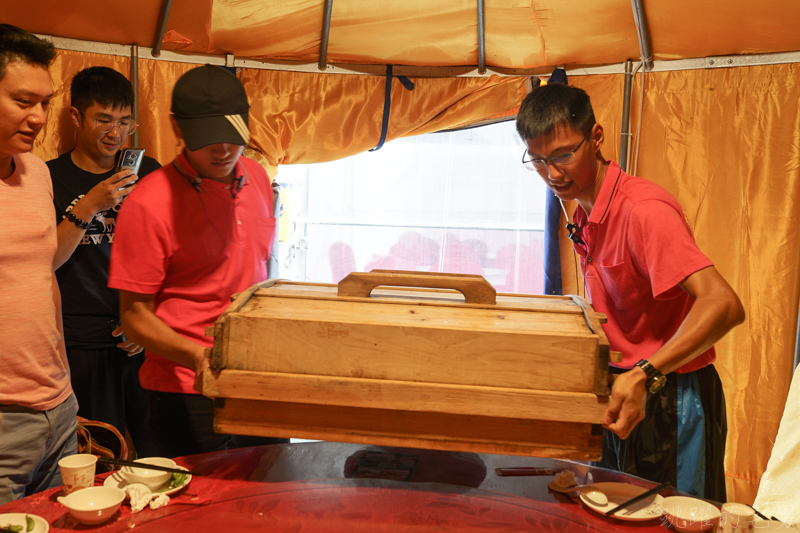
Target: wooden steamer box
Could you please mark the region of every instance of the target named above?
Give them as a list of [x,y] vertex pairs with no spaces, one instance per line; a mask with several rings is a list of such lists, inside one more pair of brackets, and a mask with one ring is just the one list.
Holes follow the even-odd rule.
[[607,371],[609,344],[600,324],[604,318],[578,297],[499,295],[482,276],[386,271],[351,274],[337,285],[270,280],[239,294],[213,327],[212,368],[204,373],[204,395],[216,398],[215,431],[224,433],[300,438],[448,450],[593,460],[601,458],[601,425],[608,398]]

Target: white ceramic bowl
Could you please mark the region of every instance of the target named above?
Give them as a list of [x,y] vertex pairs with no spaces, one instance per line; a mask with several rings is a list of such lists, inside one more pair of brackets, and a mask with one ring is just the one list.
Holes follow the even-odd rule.
[[[125,479],[132,483],[140,483],[145,485],[153,491],[162,485],[170,479],[171,473],[158,470],[149,469],[145,466],[142,468],[126,467],[121,468],[121,473]],[[152,457],[138,459],[134,462],[167,467],[176,468],[177,464],[171,459],[159,457]]]
[[680,532],[697,532],[706,530],[711,528],[718,524],[720,519],[720,510],[712,504],[695,498],[680,496],[672,496],[663,499],[661,503],[664,515],[673,526]]
[[99,486],[78,490],[67,496],[57,498],[58,502],[67,507],[71,515],[83,524],[92,525],[99,524],[108,520],[115,513],[126,496],[122,489]]

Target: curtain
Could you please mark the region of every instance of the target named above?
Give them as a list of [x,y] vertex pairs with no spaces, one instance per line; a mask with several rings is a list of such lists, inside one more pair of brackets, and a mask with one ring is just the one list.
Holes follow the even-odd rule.
[[[251,147],[264,154],[272,167],[271,175],[278,164],[328,162],[363,152],[375,146],[380,138],[384,101],[385,77],[354,75],[335,75],[242,69],[238,74],[248,93],[251,105],[250,115]],[[493,77],[486,78],[416,78],[414,90],[409,91],[395,78],[392,83],[391,109],[387,140],[457,127],[479,121],[514,115],[526,93],[525,78]],[[172,160],[180,150],[169,119],[172,88],[182,74],[199,65],[143,59],[139,58],[139,144],[147,149],[147,154],[165,164]],[[53,101],[48,129],[37,141],[34,152],[46,161],[74,147],[72,126],[68,121],[69,81],[80,69],[94,65],[108,66],[130,76],[130,58],[98,54],[59,50],[51,74],[56,95]]]
[[[360,153],[375,147],[380,139],[386,78],[382,76],[337,75],[260,70],[242,70],[239,75],[248,91],[251,102],[250,126],[253,146],[264,154],[273,165],[332,161]],[[514,115],[526,92],[524,78],[503,78],[494,76],[487,78],[414,78],[414,90],[408,90],[396,79],[392,81],[390,114],[387,141],[403,136],[416,135],[452,128],[483,120]]]

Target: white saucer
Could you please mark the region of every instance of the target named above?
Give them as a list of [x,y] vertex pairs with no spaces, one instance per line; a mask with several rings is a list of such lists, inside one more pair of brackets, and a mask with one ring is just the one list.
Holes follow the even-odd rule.
[[[624,483],[606,482],[593,483],[593,486],[605,493],[609,501],[603,506],[598,505],[587,498],[581,492],[580,499],[585,505],[594,511],[603,514],[634,497],[647,491],[648,489]],[[661,505],[662,497],[656,494],[645,499],[615,513],[611,518],[627,521],[644,521],[656,519],[662,516],[663,512]]]
[[0,514],[0,527],[13,526],[23,526],[22,533],[26,533],[27,523],[26,516],[27,516],[33,519],[35,524],[34,528],[28,533],[47,533],[49,530],[49,523],[43,518],[36,515],[25,513],[9,513],[5,514]]
[[[130,482],[121,471],[117,471],[106,478],[103,484],[106,487],[113,487],[122,489],[129,484],[132,484]],[[162,494],[171,495],[185,488],[190,482],[192,478],[192,475],[187,475],[182,485],[178,487],[170,489],[167,489],[170,480],[160,487],[152,491],[155,494]],[[175,467],[182,470],[187,470],[186,468],[179,466]]]

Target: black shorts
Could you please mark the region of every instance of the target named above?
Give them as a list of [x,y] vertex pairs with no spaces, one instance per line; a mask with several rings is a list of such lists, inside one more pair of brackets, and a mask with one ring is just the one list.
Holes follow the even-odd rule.
[[667,481],[682,491],[719,502],[727,501],[726,495],[724,461],[727,430],[725,399],[719,377],[712,364],[696,371],[684,374],[670,373],[665,386],[657,394],[647,394],[645,419],[636,426],[627,439],[623,440],[608,430],[603,431],[603,460],[593,464],[660,483]]

